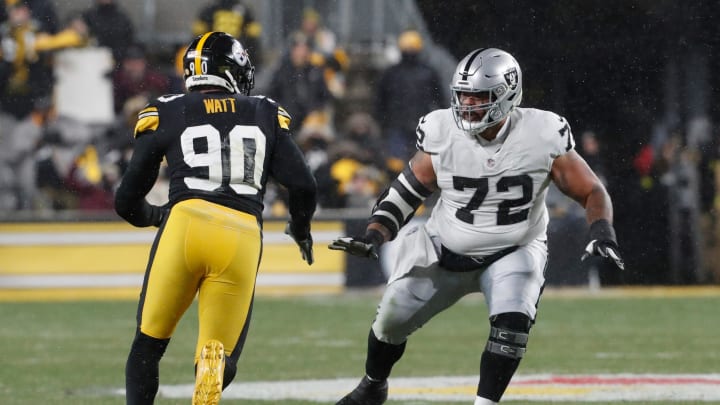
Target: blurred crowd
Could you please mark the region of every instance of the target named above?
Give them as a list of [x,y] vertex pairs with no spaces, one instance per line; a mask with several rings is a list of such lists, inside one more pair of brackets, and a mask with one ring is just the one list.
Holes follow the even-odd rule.
[[[114,191],[132,152],[132,135],[138,111],[153,97],[184,91],[181,58],[184,44],[169,52],[148,48],[137,39],[136,27],[119,0],[96,0],[86,9],[60,18],[52,0],[5,0],[0,6],[0,210],[8,214],[18,210],[56,212],[60,210],[111,211]],[[398,34],[383,67],[362,83],[368,91],[367,103],[358,103],[349,96],[354,62],[315,9],[306,8],[283,43],[276,44],[274,53],[262,48],[263,26],[255,19],[253,9],[241,0],[210,0],[188,24],[187,39],[208,31],[225,31],[242,40],[259,72],[267,77],[252,92],[274,98],[294,116],[291,129],[318,181],[320,209],[349,208],[370,208],[391,179],[402,170],[415,150],[415,128],[419,117],[432,110],[449,106],[443,95],[448,82],[428,62],[422,35],[410,28]],[[589,129],[574,128],[580,152],[624,207],[616,214],[619,230],[640,229],[625,234],[623,244],[629,251],[641,245],[641,253],[627,256],[640,268],[668,268],[662,264],[670,262],[669,274],[657,274],[657,282],[690,282],[709,278],[695,272],[716,263],[718,218],[717,175],[720,147],[714,137],[694,137],[675,126],[667,125],[651,134],[633,158],[633,173],[627,173],[622,189],[608,177],[602,136]],[[104,49],[108,58],[107,69],[95,79],[109,82],[109,118],[98,122],[85,115],[96,114],[100,98],[83,97],[76,114],[66,114],[58,94],[58,71],[67,61],[68,52]],[[574,203],[550,197],[552,217],[576,224],[580,212]],[[266,196],[267,215],[285,215],[284,190],[271,184]],[[155,190],[148,198],[159,204],[167,197],[167,185],[161,175]],[[99,87],[90,90],[101,94]]]
[[[141,45],[135,41],[135,28],[133,22],[114,0],[96,0],[88,9],[60,18],[53,2],[49,0],[6,0],[0,10],[0,162],[0,187],[3,196],[0,205],[4,211],[19,210],[108,210],[112,208],[113,190],[122,174],[132,149],[132,130],[137,113],[148,99],[171,91],[173,82],[167,74],[151,66]],[[107,71],[98,71],[96,79],[107,81],[112,94],[108,101],[111,119],[96,125],[91,117],[64,115],[58,105],[58,68],[68,51],[91,48],[106,49],[108,57]],[[96,100],[85,98],[79,109],[93,115]],[[85,72],[84,66],[72,66],[77,72]]]
[[[52,0],[5,0],[4,7],[0,7],[0,188],[2,192],[1,208],[7,212],[14,210],[111,210],[114,190],[132,153],[132,135],[137,113],[151,98],[184,91],[181,67],[182,43],[164,61],[152,57],[157,53],[137,40],[136,28],[120,1],[97,0],[87,9],[60,19]],[[320,208],[369,208],[390,179],[401,170],[415,149],[415,125],[423,113],[448,104],[439,98],[444,81],[420,56],[423,50],[423,38],[411,29],[397,37],[397,57],[388,59],[387,70],[378,73],[377,84],[368,83],[373,93],[367,109],[340,108],[346,102],[347,82],[351,61],[346,51],[337,43],[335,34],[324,25],[320,14],[312,8],[305,9],[285,43],[277,45],[279,55],[272,61],[263,60],[261,45],[262,25],[255,19],[253,9],[240,0],[214,0],[209,2],[188,25],[188,38],[209,31],[224,31],[236,36],[246,46],[257,69],[269,77],[252,92],[274,98],[293,115],[291,130],[317,178],[320,190]],[[68,51],[106,49],[110,59],[105,77],[111,87],[111,122],[97,123],[87,117],[64,113],[58,94],[58,73]],[[266,196],[269,214],[284,215],[284,191],[272,184]],[[166,199],[166,180],[161,176],[151,198]],[[84,103],[101,104],[99,97],[82,99]],[[350,111],[342,115],[336,113],[340,109]]]

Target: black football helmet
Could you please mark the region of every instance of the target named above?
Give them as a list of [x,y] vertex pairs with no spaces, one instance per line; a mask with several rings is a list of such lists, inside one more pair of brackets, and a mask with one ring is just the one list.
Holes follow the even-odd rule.
[[185,83],[188,90],[203,86],[214,86],[224,88],[231,92],[248,95],[254,86],[254,68],[247,52],[239,41],[227,33],[221,32],[209,32],[195,38],[188,47],[183,58],[183,66]]

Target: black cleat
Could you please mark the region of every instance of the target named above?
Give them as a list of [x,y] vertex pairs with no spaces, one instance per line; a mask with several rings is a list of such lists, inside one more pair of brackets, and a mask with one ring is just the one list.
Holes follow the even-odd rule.
[[387,400],[388,394],[388,385],[387,380],[379,381],[370,381],[366,375],[354,390],[337,402],[336,405],[381,405]]

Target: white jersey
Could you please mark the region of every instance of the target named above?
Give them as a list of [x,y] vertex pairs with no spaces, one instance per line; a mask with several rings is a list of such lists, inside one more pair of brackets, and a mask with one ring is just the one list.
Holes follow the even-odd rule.
[[570,127],[565,119],[551,112],[527,108],[514,108],[500,133],[504,140],[496,152],[489,151],[476,140],[457,128],[451,109],[435,110],[421,119],[418,128],[418,148],[430,154],[440,190],[440,196],[426,225],[430,236],[455,253],[476,256],[485,256],[512,246],[524,245],[535,239],[545,239],[548,217],[545,201],[553,160],[575,148]]

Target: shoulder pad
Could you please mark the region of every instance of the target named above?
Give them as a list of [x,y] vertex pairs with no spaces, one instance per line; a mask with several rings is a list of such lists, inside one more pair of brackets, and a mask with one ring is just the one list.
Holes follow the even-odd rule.
[[134,137],[136,138],[144,132],[153,131],[157,130],[159,123],[159,114],[157,106],[149,104],[141,110],[138,114],[138,119],[134,131]]
[[440,110],[435,110],[420,118],[416,129],[417,141],[417,148],[420,150],[430,154],[438,153],[442,147],[450,138],[449,133],[455,130],[456,127],[449,109],[442,109]]
[[569,124],[565,118],[561,116],[557,116],[559,123],[557,124],[559,135],[563,138],[564,148],[565,152],[569,152],[571,150],[575,148],[575,143],[571,128]]
[[281,106],[280,106],[278,102],[271,98],[263,95],[254,95],[249,97],[259,99],[261,106],[263,102],[271,105],[275,109],[277,110],[277,119],[279,127],[285,130],[289,130],[290,124],[292,120],[292,116]]
[[525,119],[531,120],[528,123],[530,128],[540,129],[535,136],[540,137],[544,143],[551,145],[553,151],[553,155],[559,156],[575,148],[575,144],[571,128],[567,120],[554,112],[536,109],[521,109]]
[[289,113],[282,107],[278,105],[277,111],[278,110],[277,116],[278,122],[278,123],[280,127],[286,130],[289,130],[290,124],[292,119]]

